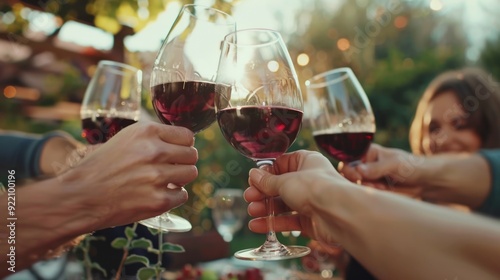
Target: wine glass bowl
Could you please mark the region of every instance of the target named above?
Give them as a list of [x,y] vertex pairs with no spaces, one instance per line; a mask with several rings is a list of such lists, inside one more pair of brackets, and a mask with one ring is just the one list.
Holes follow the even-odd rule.
[[151,74],[151,90],[153,106],[156,114],[163,123],[185,127],[196,133],[203,130],[215,122],[214,99],[214,82],[217,72],[218,61],[220,54],[220,45],[225,35],[235,30],[235,22],[231,16],[219,10],[201,5],[187,4],[181,10],[156,57]]
[[[216,117],[223,136],[232,147],[246,157],[252,160],[261,168],[270,168],[276,158],[285,153],[292,144],[300,131],[303,113],[303,101],[296,73],[285,45],[279,33],[275,31],[266,29],[245,29],[228,34],[224,39],[215,89],[216,93],[215,102]],[[235,257],[247,260],[279,260],[304,256],[310,252],[309,248],[302,246],[285,246],[278,241],[274,229],[273,198],[266,198],[268,212],[268,226],[269,230],[265,243],[258,248],[241,250],[235,253]]]
[[[83,127],[82,136],[91,144],[104,143],[126,126],[130,125],[138,121],[141,112],[142,78],[142,71],[132,66],[118,62],[104,60],[99,62],[95,72],[86,90],[81,109],[82,129]],[[146,219],[138,222],[144,225],[154,227],[154,219]]]
[[375,125],[375,118],[370,103],[364,90],[353,72],[350,68],[345,67],[330,70],[317,75],[306,81],[307,95],[307,106],[314,139],[319,149],[325,154],[339,161],[354,164],[362,158],[368,149],[373,139],[376,128]]
[[[226,34],[233,32],[236,28],[234,19],[229,15],[219,10],[201,5],[188,4],[183,6],[161,46],[153,65],[150,78],[151,95],[153,108],[160,121],[165,124],[185,127],[196,133],[205,129],[215,122],[215,111],[214,107],[215,85],[221,42]],[[191,230],[192,226],[186,219],[167,212],[159,216],[151,218],[142,222],[144,225],[166,231],[182,232]]]
[[241,189],[227,188],[217,189],[212,197],[212,218],[215,226],[219,234],[223,237],[224,241],[228,242],[232,241],[234,234],[242,228],[247,215],[247,206],[243,196],[243,192]]
[[138,121],[140,115],[141,103],[141,93],[142,71],[130,65],[118,62],[106,60],[101,60],[98,64],[89,84],[86,89],[81,106],[80,114],[82,122],[82,137],[86,139],[89,144],[93,144],[104,143],[126,126],[130,125]]

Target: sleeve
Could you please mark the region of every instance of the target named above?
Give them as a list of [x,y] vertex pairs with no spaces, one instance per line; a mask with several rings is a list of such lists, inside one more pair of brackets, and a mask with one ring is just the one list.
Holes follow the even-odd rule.
[[485,201],[476,211],[493,217],[500,218],[500,150],[482,150],[478,151],[487,161],[490,167],[490,171],[492,179],[492,185],[488,196]]
[[16,175],[16,179],[33,178],[41,175],[40,168],[40,158],[45,143],[50,139],[56,137],[64,137],[63,132],[51,132],[43,135],[39,135],[15,132],[7,132],[0,135],[0,173],[1,171],[0,178],[4,184],[6,184],[7,170],[14,170]]

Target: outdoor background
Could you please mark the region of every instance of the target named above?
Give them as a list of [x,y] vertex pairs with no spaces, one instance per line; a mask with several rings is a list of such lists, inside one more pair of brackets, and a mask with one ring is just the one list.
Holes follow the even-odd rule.
[[[65,0],[31,1],[7,0],[0,3],[0,129],[42,133],[53,130],[64,130],[83,142],[80,132],[79,106],[88,82],[98,61],[104,59],[123,61],[141,68],[144,72],[144,109],[152,115],[149,99],[148,78],[152,60],[182,4],[195,2],[214,6],[233,15],[238,23],[238,28],[261,27],[279,30],[286,41],[301,83],[316,74],[332,68],[348,66],[353,69],[367,93],[375,113],[377,130],[374,142],[387,146],[409,149],[408,132],[417,101],[430,80],[443,71],[470,65],[482,67],[498,80],[500,75],[500,0],[348,0],[240,0],[184,1],[162,0]],[[174,211],[190,220],[195,225],[191,234],[205,233],[213,229],[210,214],[210,197],[215,189],[225,187],[246,189],[248,170],[255,165],[231,148],[222,137],[218,127],[214,125],[196,136],[196,146],[199,152],[199,178],[186,187],[190,194],[190,201]],[[317,149],[309,129],[306,110],[302,131],[291,149]],[[244,227],[235,242],[254,235]],[[249,245],[230,244],[233,251]],[[261,243],[265,237],[258,235],[256,243]],[[300,240],[284,239],[284,242],[305,242]],[[308,96],[303,86],[304,100]]]

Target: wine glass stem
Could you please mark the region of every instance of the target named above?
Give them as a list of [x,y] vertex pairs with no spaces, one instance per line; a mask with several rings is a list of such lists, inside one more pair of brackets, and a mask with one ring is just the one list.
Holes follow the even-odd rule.
[[[280,247],[284,246],[277,240],[277,236],[274,230],[275,226],[274,221],[275,223],[274,216],[275,218],[274,205],[274,201],[273,197],[267,196],[265,199],[266,209],[268,217],[267,219],[268,231],[265,243],[261,247],[262,250],[267,251],[281,250],[284,249]],[[257,166],[261,169],[266,171],[270,171],[272,169],[273,161],[271,160],[263,160],[257,162]]]
[[270,242],[277,242],[277,239],[276,234],[274,230],[274,201],[272,197],[267,196],[265,202],[266,202],[266,206],[268,218],[267,220],[268,228],[267,241]]

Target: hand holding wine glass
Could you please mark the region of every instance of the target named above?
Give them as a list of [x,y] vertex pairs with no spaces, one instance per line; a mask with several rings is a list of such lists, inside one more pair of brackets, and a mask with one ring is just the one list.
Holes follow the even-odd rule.
[[[150,80],[153,107],[157,116],[164,124],[185,127],[196,133],[200,132],[210,126],[215,120],[214,98],[215,92],[215,81],[220,53],[220,45],[225,35],[235,30],[235,22],[231,16],[216,9],[199,5],[188,4],[183,6],[155,59]],[[186,219],[167,213],[144,221],[144,225],[166,231],[181,232],[188,231],[193,227]]]
[[[325,154],[334,158],[344,164],[354,165],[358,164],[367,151],[372,141],[376,129],[375,120],[370,103],[363,88],[350,68],[345,67],[330,70],[319,74],[306,81],[308,97],[308,106],[314,139],[320,150]],[[354,257],[348,265],[348,270],[364,270]],[[357,179],[356,183],[360,186],[361,180]]]
[[141,70],[129,65],[115,61],[101,60],[98,65],[85,93],[80,112],[82,121],[82,136],[86,139],[89,144],[93,144],[104,143],[126,126],[130,125],[138,121],[140,113],[141,103],[141,88],[142,74]]
[[[301,126],[303,103],[302,97],[296,73],[285,45],[280,34],[276,31],[264,29],[246,29],[229,34],[224,38],[216,83],[216,95],[215,104],[217,121],[224,137],[232,147],[248,158],[253,160],[261,168],[267,168],[272,167],[274,160],[287,151],[296,138]],[[254,249],[246,249],[235,253],[236,258],[250,260],[277,260],[304,256],[310,252],[309,248],[301,246],[285,246],[278,241],[274,229],[273,198],[266,198],[267,208],[269,212],[267,239],[261,247]]]
[[370,103],[362,87],[354,74],[350,68],[338,68],[317,75],[306,81],[306,85],[308,92],[308,106],[314,139],[320,150],[325,154],[330,156],[339,161],[347,163],[354,164],[362,158],[368,149],[373,139],[375,131],[375,120]]

